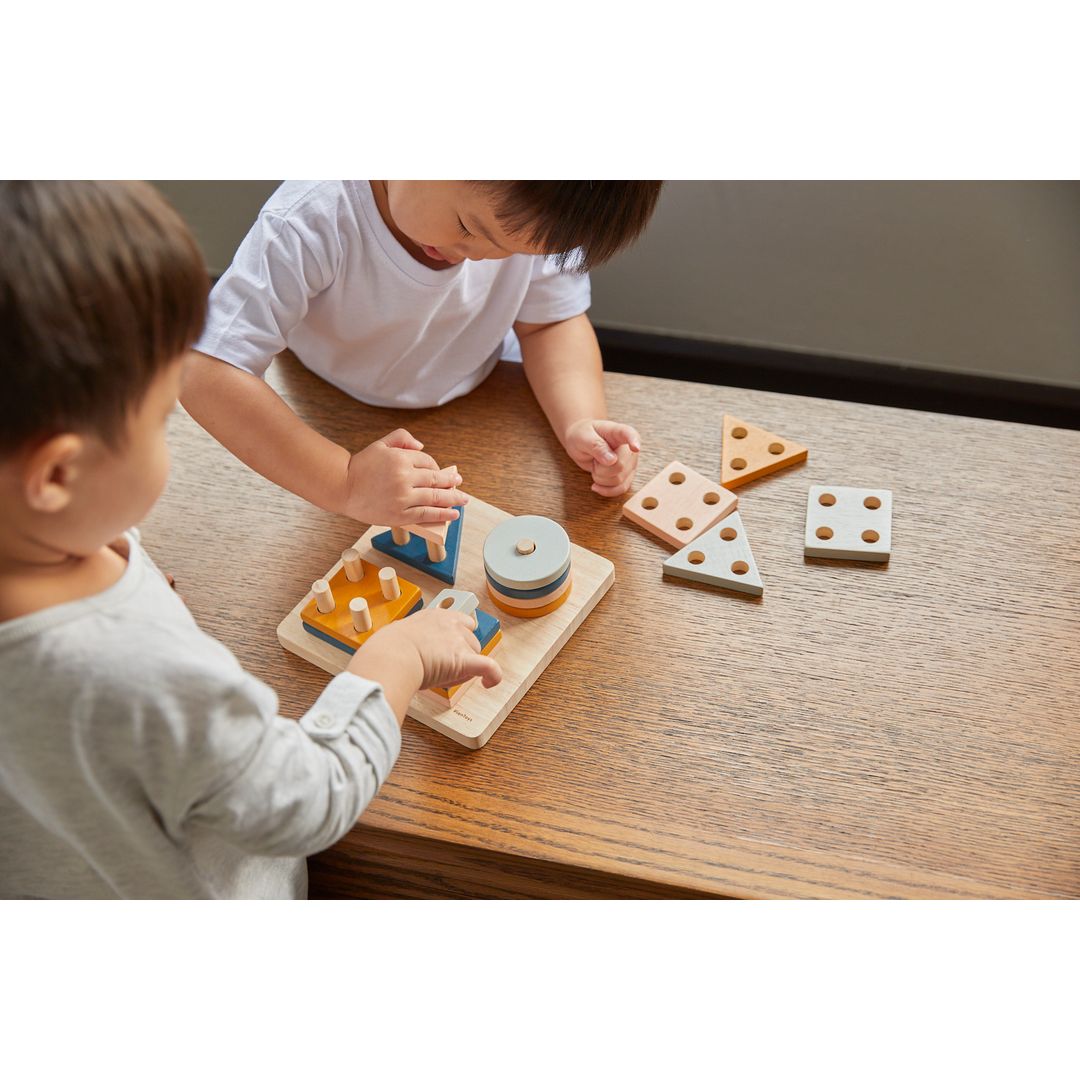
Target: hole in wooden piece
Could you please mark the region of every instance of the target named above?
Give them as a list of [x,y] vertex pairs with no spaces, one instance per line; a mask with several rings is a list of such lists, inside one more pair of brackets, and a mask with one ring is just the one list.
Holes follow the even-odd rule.
[[783,443],[776,442],[769,444],[768,449],[769,453],[775,455],[779,455],[783,453],[785,448]]
[[880,538],[879,534],[873,530],[866,530],[860,535],[863,541],[869,544],[876,543]]
[[873,496],[869,496],[864,499],[863,505],[868,509],[874,510],[881,507],[881,500],[877,497]]
[[694,551],[690,552],[687,558],[690,563],[695,565],[699,565],[705,561],[705,556],[703,552],[698,551]]
[[825,526],[817,528],[815,536],[819,539],[824,540],[828,540],[832,538],[834,534],[832,529]]
[[748,433],[746,428],[740,426],[732,429],[731,436],[736,439],[741,439],[746,437]]
[[824,506],[833,506],[836,502],[836,497],[830,493],[821,493],[819,497],[819,503]]
[[681,517],[676,522],[676,527],[682,531],[686,531],[693,527],[693,523],[692,519],[685,517]]
[[669,475],[668,479],[671,484],[678,485],[684,483],[686,478],[684,473],[679,472],[674,472]]
[[734,458],[730,463],[731,467],[736,470],[741,470],[745,468],[747,464],[746,460],[738,457]]
[[710,491],[704,494],[703,499],[704,503],[710,505],[716,505],[720,500],[720,496],[718,492]]
[[446,597],[440,602],[439,607],[443,609],[448,609],[453,607],[454,601],[453,597]]
[[658,500],[655,498],[650,496],[643,499],[641,505],[643,509],[648,510],[655,509],[658,505]]
[[720,538],[728,542],[734,540],[737,536],[737,532],[734,528],[726,527],[720,530]]
[[743,561],[737,561],[732,564],[731,569],[732,572],[737,575],[743,575],[747,573],[749,569],[749,565]]

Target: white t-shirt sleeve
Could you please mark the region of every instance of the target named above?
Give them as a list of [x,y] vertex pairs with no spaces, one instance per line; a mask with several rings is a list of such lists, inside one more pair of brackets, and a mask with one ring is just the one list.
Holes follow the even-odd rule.
[[289,334],[306,316],[311,300],[330,285],[336,272],[332,244],[324,244],[318,234],[274,212],[264,211],[243,241],[231,265],[211,292],[206,325],[194,348],[263,378],[274,356],[285,348]]
[[587,273],[581,274],[570,271],[560,271],[553,257],[534,256],[530,281],[516,320],[527,323],[544,324],[565,320],[589,310],[591,297],[590,279]]

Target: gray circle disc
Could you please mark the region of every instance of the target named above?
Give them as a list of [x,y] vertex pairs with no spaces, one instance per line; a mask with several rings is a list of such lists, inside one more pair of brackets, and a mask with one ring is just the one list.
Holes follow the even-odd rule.
[[[483,551],[486,572],[498,583],[508,588],[526,590],[540,588],[553,582],[565,573],[570,564],[571,548],[569,537],[561,525],[551,519],[536,515],[525,515],[504,521],[494,528],[485,539]],[[526,556],[518,553],[517,542],[526,538],[536,544],[535,550]]]

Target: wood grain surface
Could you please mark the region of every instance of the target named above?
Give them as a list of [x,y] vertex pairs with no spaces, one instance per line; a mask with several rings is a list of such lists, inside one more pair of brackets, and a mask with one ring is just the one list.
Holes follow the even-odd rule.
[[[313,896],[622,895],[683,895],[743,897],[1076,897],[1080,889],[1080,433],[621,375],[606,376],[611,415],[637,425],[643,437],[642,481],[676,458],[708,476],[719,476],[721,418],[724,410],[800,441],[811,449],[808,462],[739,488],[740,508],[766,587],[764,598],[742,597],[660,575],[667,547],[619,517],[619,502],[598,498],[552,437],[517,365],[503,364],[470,396],[436,410],[396,411],[362,407],[285,357],[274,363],[269,379],[305,420],[353,449],[403,424],[444,464],[459,466],[467,490],[513,514],[540,513],[564,522],[573,539],[615,562],[616,584],[484,749],[474,753],[409,720],[399,764],[356,828],[332,850],[310,861]],[[173,574],[199,622],[280,693],[283,714],[298,718],[325,685],[326,675],[279,647],[274,628],[313,581],[358,534],[357,523],[312,508],[243,467],[183,414],[173,426],[174,472],[168,492],[143,528],[148,549]],[[802,546],[806,493],[812,482],[890,488],[894,495],[893,554],[889,565],[804,560]]]

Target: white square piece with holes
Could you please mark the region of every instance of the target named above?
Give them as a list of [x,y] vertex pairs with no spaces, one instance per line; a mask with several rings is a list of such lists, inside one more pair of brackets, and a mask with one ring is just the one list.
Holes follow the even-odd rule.
[[867,489],[826,485],[811,486],[808,496],[804,548],[806,557],[842,559],[884,563],[890,561],[891,547],[892,492],[886,489]]

